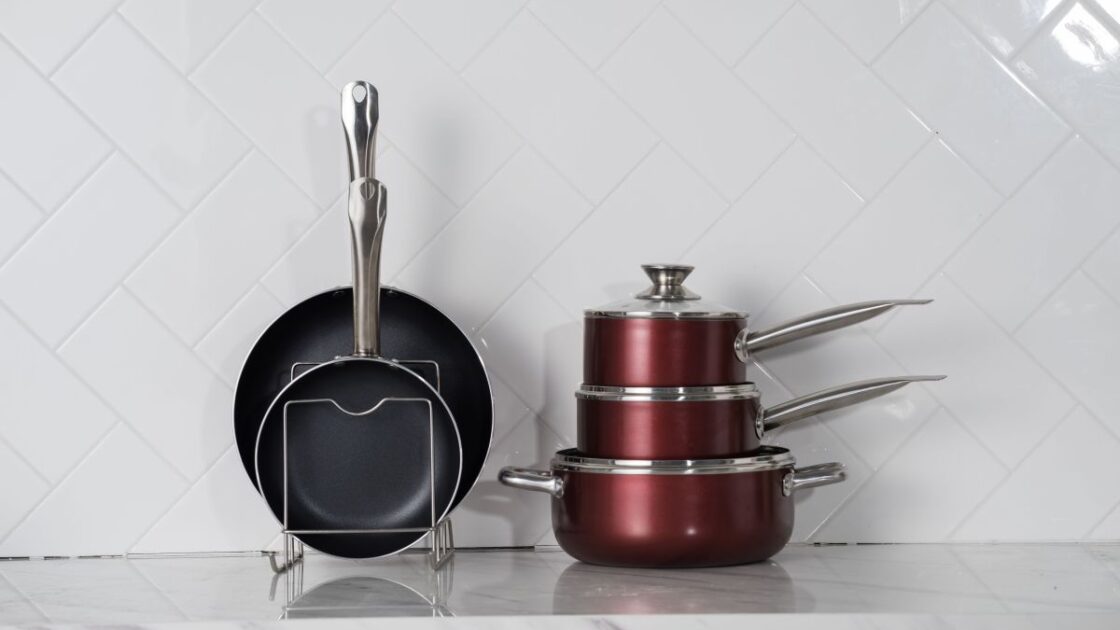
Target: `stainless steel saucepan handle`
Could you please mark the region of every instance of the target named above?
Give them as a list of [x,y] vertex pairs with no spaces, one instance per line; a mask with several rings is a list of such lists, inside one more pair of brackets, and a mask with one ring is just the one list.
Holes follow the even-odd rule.
[[783,492],[788,495],[798,490],[839,483],[847,479],[844,465],[837,462],[832,462],[805,467],[797,468],[783,479]]
[[858,381],[822,390],[781,403],[764,409],[760,415],[761,429],[765,432],[811,416],[850,406],[882,396],[899,389],[913,382],[943,380],[946,375],[919,375],[878,378]]
[[517,467],[508,466],[501,469],[498,476],[500,483],[514,488],[547,493],[554,497],[562,497],[564,487],[563,480],[554,476],[551,472]]
[[736,338],[734,345],[735,352],[740,361],[747,361],[749,354],[754,352],[815,335],[835,330],[874,318],[902,305],[917,305],[931,303],[931,299],[899,299],[853,303],[819,311],[785,322],[765,330],[751,332],[747,329],[742,330]]
[[353,315],[354,319],[354,356],[377,357],[380,351],[379,324],[379,272],[383,234],[387,212],[387,193],[383,184],[373,178],[375,137],[378,120],[377,90],[370,84],[362,80],[346,84],[341,93],[341,116],[347,144],[351,180],[348,191],[348,216],[350,229],[354,291]]

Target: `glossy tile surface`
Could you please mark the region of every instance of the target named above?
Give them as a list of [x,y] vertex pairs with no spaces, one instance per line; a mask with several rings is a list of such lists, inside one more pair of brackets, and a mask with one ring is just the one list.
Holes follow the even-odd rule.
[[[904,373],[949,374],[947,381],[918,385],[772,433],[766,440],[793,448],[802,465],[838,459],[848,465],[849,482],[801,495],[794,539],[822,542],[1120,540],[1120,498],[1107,483],[1076,494],[1064,490],[1114,475],[1120,437],[1120,214],[1120,89],[1120,3],[1116,0],[483,0],[467,3],[450,0],[0,0],[0,348],[0,556],[180,551],[253,551],[276,544],[276,526],[237,464],[229,411],[244,356],[274,317],[308,297],[350,282],[338,87],[360,77],[381,91],[376,173],[390,191],[381,280],[419,294],[449,315],[477,345],[491,375],[495,401],[494,445],[483,477],[455,516],[461,546],[521,546],[553,542],[546,498],[499,486],[494,475],[505,464],[543,464],[552,452],[575,441],[575,389],[581,378],[581,311],[642,288],[641,262],[696,264],[688,285],[707,299],[750,312],[754,328],[850,301],[915,297],[937,299],[858,326],[758,353],[749,369],[768,405],[852,380]],[[940,472],[946,449],[963,459],[948,472]],[[71,515],[98,506],[89,523]]]
[[[500,616],[494,627],[505,627],[512,619],[540,615],[688,615],[693,618],[648,619],[653,625],[690,622],[700,615],[709,625],[722,622],[717,615],[750,614],[738,623],[764,627],[776,622],[765,614],[813,613],[818,620],[830,619],[825,614],[989,615],[988,620],[1014,620],[1009,613],[1120,613],[1119,579],[1113,571],[1120,559],[1113,546],[895,546],[789,547],[769,562],[737,567],[674,571],[614,569],[581,564],[558,550],[461,552],[439,573],[428,569],[424,555],[409,554],[367,563],[310,556],[301,571],[276,576],[262,556],[107,559],[8,562],[0,564],[0,624],[101,624],[227,621],[245,623],[279,619]],[[812,629],[811,620],[792,615],[785,622]],[[950,624],[918,627],[954,628]],[[553,626],[562,621],[540,621]]]

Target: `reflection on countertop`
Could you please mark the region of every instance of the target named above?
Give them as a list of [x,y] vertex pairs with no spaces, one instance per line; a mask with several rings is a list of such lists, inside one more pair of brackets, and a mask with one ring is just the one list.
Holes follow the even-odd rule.
[[[441,571],[431,571],[424,554],[409,554],[364,563],[310,554],[300,571],[274,575],[266,558],[256,555],[47,560],[0,562],[0,624],[129,624],[193,621],[251,621],[319,617],[426,617],[477,616],[798,613],[889,613],[947,615],[1120,613],[1120,545],[947,545],[793,546],[771,561],[739,567],[663,571],[605,568],[578,563],[559,550],[459,551]],[[1105,618],[1120,627],[1120,617]]]

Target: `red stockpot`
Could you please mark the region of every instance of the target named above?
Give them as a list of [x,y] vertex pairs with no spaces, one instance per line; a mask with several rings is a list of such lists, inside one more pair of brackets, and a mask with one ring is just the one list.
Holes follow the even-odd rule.
[[943,376],[902,376],[858,381],[808,394],[765,409],[761,408],[759,392],[753,383],[718,386],[681,387],[623,387],[584,385],[577,391],[577,446],[580,453],[591,457],[629,459],[696,459],[737,456],[757,449],[764,433],[804,418],[852,405],[887,394],[916,381],[940,380]]
[[597,385],[660,387],[715,385],[746,382],[746,363],[749,353],[854,324],[884,313],[899,305],[928,303],[930,300],[891,300],[855,303],[821,311],[757,332],[747,330],[747,313],[720,305],[701,301],[700,296],[683,286],[683,281],[694,268],[688,265],[642,265],[653,285],[635,297],[585,311],[584,344],[584,382]]
[[838,482],[845,478],[842,464],[834,463],[795,469],[793,456],[785,449],[764,446],[754,456],[730,459],[686,460],[617,460],[580,457],[574,449],[560,451],[553,459],[550,472],[508,467],[502,469],[498,478],[505,485],[552,494],[552,521],[557,541],[567,553],[584,562],[611,566],[673,568],[735,565],[765,560],[781,550],[790,538],[794,520],[793,493],[801,489]]

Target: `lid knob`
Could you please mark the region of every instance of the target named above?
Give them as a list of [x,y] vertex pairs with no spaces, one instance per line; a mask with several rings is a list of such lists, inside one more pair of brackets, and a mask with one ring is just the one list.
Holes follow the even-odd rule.
[[698,300],[700,296],[682,285],[686,277],[693,271],[694,267],[687,265],[665,264],[645,264],[641,267],[653,283],[651,287],[635,296],[640,299],[662,300],[667,301],[690,300]]

